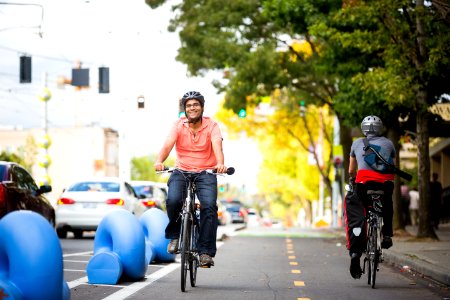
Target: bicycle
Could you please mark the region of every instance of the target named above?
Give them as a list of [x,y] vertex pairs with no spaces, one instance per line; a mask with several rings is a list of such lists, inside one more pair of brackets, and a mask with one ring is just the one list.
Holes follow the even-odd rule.
[[368,283],[373,288],[375,288],[376,274],[379,270],[378,264],[383,261],[381,244],[382,236],[381,230],[383,225],[382,208],[382,197],[384,194],[384,190],[376,190],[368,189],[367,194],[371,200],[368,207],[368,213],[366,218],[367,222],[367,242],[363,269],[363,273],[365,274],[367,262],[367,267]]
[[[196,191],[195,176],[188,176],[191,175],[199,174],[196,172],[183,171],[175,168],[165,168],[165,170],[156,173],[171,173],[175,171],[178,171],[187,176],[185,176],[187,180],[187,195],[183,203],[182,209],[180,213],[181,221],[181,228],[178,243],[178,247],[181,258],[181,291],[185,293],[186,289],[187,272],[189,269],[189,274],[191,287],[196,287],[196,282],[197,270],[199,266],[199,256],[196,243],[198,238],[200,221],[199,217],[200,207],[196,203],[195,199]],[[234,174],[235,169],[230,166],[227,170],[226,174],[230,175]],[[215,170],[206,170],[207,173],[218,175]]]

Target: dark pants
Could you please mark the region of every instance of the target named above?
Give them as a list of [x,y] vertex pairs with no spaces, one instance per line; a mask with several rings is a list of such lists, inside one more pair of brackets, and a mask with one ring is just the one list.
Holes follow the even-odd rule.
[[393,208],[392,195],[394,184],[391,182],[380,183],[376,182],[368,182],[365,184],[357,184],[355,193],[348,193],[345,199],[344,214],[346,227],[347,247],[350,253],[361,253],[364,251],[366,243],[366,234],[367,226],[365,216],[366,218],[366,212],[371,200],[370,196],[367,196],[367,190],[383,190],[384,194],[382,199],[383,211],[383,224],[382,232],[383,236],[393,236],[392,220],[393,218]]
[[200,219],[199,238],[197,243],[199,254],[208,254],[213,257],[216,255],[216,239],[218,222],[217,215],[217,180],[216,175],[210,174],[204,171],[196,174],[184,174],[178,171],[174,171],[171,175],[168,182],[168,196],[166,201],[166,205],[169,222],[165,231],[165,237],[168,239],[178,239],[181,227],[181,218],[180,214],[183,202],[187,195],[187,178],[192,177],[196,185],[197,192],[197,196],[200,202]]

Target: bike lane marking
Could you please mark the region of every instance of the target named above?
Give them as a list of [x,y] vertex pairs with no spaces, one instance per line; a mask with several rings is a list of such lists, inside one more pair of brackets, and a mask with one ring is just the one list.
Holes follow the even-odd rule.
[[[286,243],[287,253],[290,267],[291,266],[298,266],[298,262],[296,261],[297,257],[295,256],[294,247],[291,239],[290,238],[286,238]],[[294,280],[293,282],[295,287],[302,287],[306,286],[304,281]],[[291,273],[294,274],[301,274],[301,270],[299,269],[291,269]],[[297,298],[297,300],[310,300],[310,298]]]
[[104,300],[109,300],[124,299],[132,295],[138,291],[170,273],[180,267],[180,264],[176,262],[177,263],[172,263],[161,269],[147,276],[146,277],[145,281],[139,282],[134,283],[128,286],[127,286],[103,299]]

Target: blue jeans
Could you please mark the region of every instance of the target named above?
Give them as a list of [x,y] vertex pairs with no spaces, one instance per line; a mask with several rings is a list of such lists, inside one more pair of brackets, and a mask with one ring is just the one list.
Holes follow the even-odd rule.
[[174,171],[171,175],[168,181],[168,196],[166,200],[166,205],[169,222],[165,230],[165,237],[168,239],[178,239],[181,228],[181,219],[180,214],[183,202],[187,195],[187,177],[192,177],[196,185],[197,195],[200,202],[200,217],[199,238],[197,244],[199,254],[207,254],[214,258],[216,251],[216,239],[218,222],[217,209],[217,180],[216,175],[210,174],[204,171],[196,174],[184,174],[179,171]]

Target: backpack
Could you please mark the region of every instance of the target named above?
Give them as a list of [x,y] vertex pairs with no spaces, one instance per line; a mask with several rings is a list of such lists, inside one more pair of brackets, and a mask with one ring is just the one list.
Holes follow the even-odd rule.
[[371,168],[377,172],[384,174],[396,174],[395,168],[392,157],[389,157],[387,161],[379,152],[381,151],[381,147],[373,144],[369,144],[367,138],[363,138],[364,145],[364,149],[365,153],[364,156],[364,160]]

